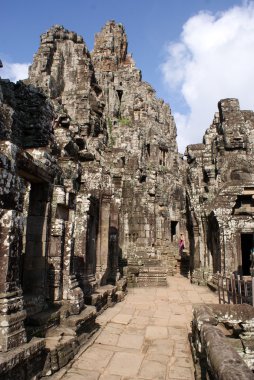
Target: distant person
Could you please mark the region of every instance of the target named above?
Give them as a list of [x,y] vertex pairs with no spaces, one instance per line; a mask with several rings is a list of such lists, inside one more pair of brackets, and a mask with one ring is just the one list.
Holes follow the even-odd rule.
[[183,234],[180,235],[179,246],[179,255],[182,256],[184,248],[185,248],[184,242],[184,238]]

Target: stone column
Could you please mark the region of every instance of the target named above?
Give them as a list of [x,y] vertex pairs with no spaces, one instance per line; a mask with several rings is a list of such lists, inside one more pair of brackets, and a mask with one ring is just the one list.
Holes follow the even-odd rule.
[[76,199],[76,203],[75,226],[75,236],[74,259],[74,271],[77,275],[80,286],[84,289],[85,276],[86,260],[86,249],[87,229],[87,225],[88,213],[90,205],[90,201],[87,194],[79,193]]
[[115,203],[117,202],[112,202],[111,205],[110,216],[109,239],[109,259],[110,269],[109,278],[112,283],[116,283],[114,282],[119,279],[120,275],[119,268],[119,249],[120,251],[119,244],[119,206]]
[[79,286],[76,276],[74,272],[73,264],[74,254],[74,221],[75,217],[74,210],[69,210],[69,220],[65,222],[65,240],[63,256],[63,300],[68,301],[70,306],[69,311],[73,314],[79,314],[84,307],[84,296],[83,292]]
[[106,285],[107,277],[109,269],[109,238],[110,214],[111,194],[103,194],[102,197],[100,207],[99,231],[99,235],[97,247],[97,271],[96,276],[101,280],[101,285]]
[[[85,294],[88,295],[95,290],[97,284],[95,276],[96,268],[95,270],[96,263],[92,262],[96,255],[96,232],[92,221],[93,217],[91,218],[92,214],[97,212],[92,208],[96,208],[96,198],[91,197],[91,195],[87,194],[79,194],[77,197],[77,205],[75,221],[75,253],[74,262],[75,272],[78,276],[79,283]],[[93,215],[95,220],[97,215]],[[92,244],[94,248],[90,248]],[[91,257],[93,253],[94,257]]]
[[50,241],[49,245],[48,266],[48,295],[51,302],[53,302],[62,300],[63,290],[63,275],[62,271],[63,265],[63,253],[65,242],[65,221],[68,220],[69,214],[69,210],[66,204],[66,195],[65,190],[63,186],[54,186],[52,199],[51,214],[51,218]]
[[20,287],[20,275],[19,271],[20,267],[19,259],[20,261],[22,238],[22,220],[21,215],[19,212],[12,210],[6,210],[0,209],[0,258],[1,262],[0,279],[0,351],[7,351],[19,346],[26,342],[26,334],[23,323],[26,316],[26,313],[23,308],[23,302],[22,291]]
[[49,266],[49,297],[52,302],[64,300],[71,314],[78,314],[83,309],[84,303],[83,293],[79,285],[76,277],[74,273],[73,263],[74,255],[74,237],[75,219],[74,202],[72,201],[73,193],[67,192],[64,186],[54,186],[52,205],[52,223],[50,241],[50,245],[48,262]]

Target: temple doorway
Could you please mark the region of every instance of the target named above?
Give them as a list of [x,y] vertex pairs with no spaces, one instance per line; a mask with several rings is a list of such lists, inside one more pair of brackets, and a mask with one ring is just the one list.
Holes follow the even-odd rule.
[[175,241],[177,233],[177,229],[178,221],[171,221],[171,242]]
[[242,267],[242,275],[250,275],[250,264],[251,266],[250,257],[251,250],[253,247],[253,241],[254,237],[252,233],[245,233],[241,234],[241,247]]
[[24,253],[22,259],[22,285],[24,297],[25,307],[28,314],[32,314],[39,312],[43,309],[46,296],[47,276],[47,266],[48,230],[49,215],[48,214],[48,195],[49,187],[47,183],[40,182],[42,183],[31,183],[31,187],[29,193],[29,203],[26,221],[24,245]]

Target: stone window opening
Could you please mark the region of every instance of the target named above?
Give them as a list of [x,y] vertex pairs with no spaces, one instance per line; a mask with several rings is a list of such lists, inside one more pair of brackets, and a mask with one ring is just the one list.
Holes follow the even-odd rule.
[[250,274],[250,264],[251,266],[250,255],[251,251],[254,246],[254,234],[252,233],[241,233],[241,260],[240,267],[238,268],[240,273],[244,276],[249,276]]
[[145,183],[146,181],[147,176],[145,174],[141,174],[139,178],[139,182],[141,183]]
[[165,165],[166,153],[163,149],[162,153],[162,157],[164,158],[162,158],[163,164],[164,167]]
[[121,104],[123,92],[123,90],[116,90],[120,104]]
[[125,156],[123,156],[121,157],[122,167],[124,167],[126,163],[126,161]]
[[69,208],[67,206],[59,204],[57,204],[56,213],[56,219],[60,219],[66,221],[70,220],[69,219]]
[[140,169],[139,182],[142,183],[146,182],[147,175],[144,173],[142,169]]
[[175,241],[176,238],[177,230],[178,221],[171,221],[171,242]]
[[233,208],[233,214],[237,215],[242,214],[253,214],[254,212],[254,202],[253,195],[249,194],[245,194],[243,195],[238,195],[237,198],[236,202]]
[[150,144],[146,144],[146,151],[149,158],[150,156]]
[[117,119],[121,119],[121,104],[123,92],[123,90],[116,90],[117,95],[119,100],[119,104],[118,109],[116,112],[116,115],[115,116],[119,118]]
[[166,151],[161,149],[160,150],[159,161],[159,165],[164,166],[166,166]]

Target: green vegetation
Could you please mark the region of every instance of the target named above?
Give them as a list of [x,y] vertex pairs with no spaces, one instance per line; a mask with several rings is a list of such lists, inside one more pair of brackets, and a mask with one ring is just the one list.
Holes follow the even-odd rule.
[[107,121],[108,128],[109,142],[109,147],[112,148],[115,144],[115,140],[112,135],[112,126],[113,126],[112,122],[110,118],[108,118]]
[[119,120],[119,124],[122,126],[131,126],[131,120],[127,118],[120,118]]
[[164,173],[168,172],[167,171],[167,167],[162,165],[159,165],[159,167],[158,171]]

